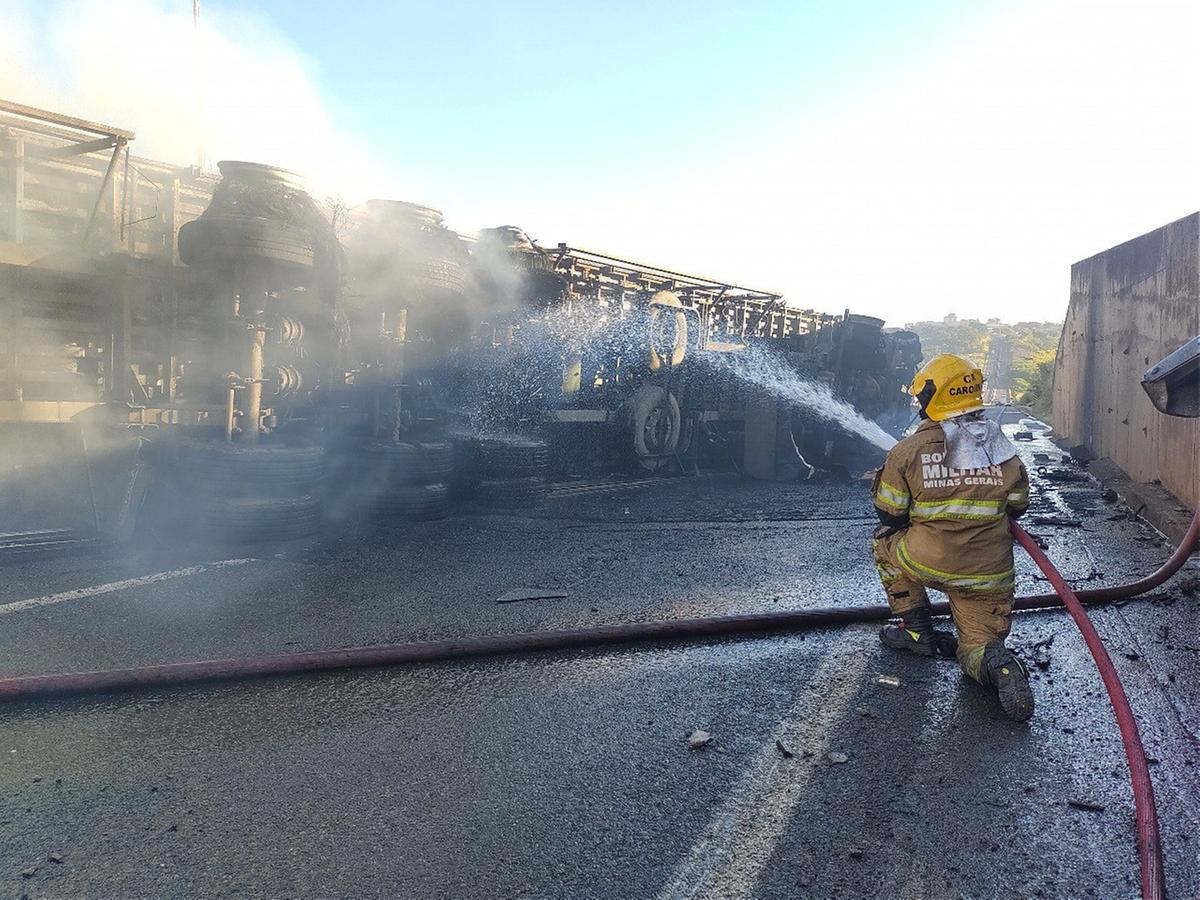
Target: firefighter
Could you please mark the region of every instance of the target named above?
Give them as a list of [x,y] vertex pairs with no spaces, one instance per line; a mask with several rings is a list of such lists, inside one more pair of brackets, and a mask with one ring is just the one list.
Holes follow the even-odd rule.
[[[910,391],[920,404],[921,423],[914,433],[899,442],[889,453],[874,482],[874,504],[881,523],[874,536],[873,552],[890,607],[901,623],[885,626],[879,634],[884,645],[926,656],[955,655],[968,676],[996,692],[1005,714],[1022,722],[1032,716],[1034,704],[1026,667],[1004,643],[1010,629],[1014,594],[1013,544],[1007,520],[1025,513],[1029,500],[1028,477],[1012,443],[1005,437],[997,422],[984,416],[982,400],[983,373],[969,361],[953,355],[941,355],[916,374]],[[927,587],[947,594],[957,637],[933,629]]]

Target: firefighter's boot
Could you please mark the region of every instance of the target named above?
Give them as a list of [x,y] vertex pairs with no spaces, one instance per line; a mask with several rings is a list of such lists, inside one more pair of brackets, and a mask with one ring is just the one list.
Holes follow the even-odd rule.
[[894,649],[904,650],[921,656],[932,657],[936,655],[951,658],[955,656],[956,642],[954,636],[934,629],[929,609],[926,606],[901,613],[900,625],[888,625],[880,630],[880,639],[883,644]]
[[996,690],[1001,706],[1008,717],[1019,722],[1027,721],[1034,713],[1034,700],[1028,677],[1028,670],[1015,654],[1002,643],[992,643],[985,648],[980,666],[979,679],[981,683]]

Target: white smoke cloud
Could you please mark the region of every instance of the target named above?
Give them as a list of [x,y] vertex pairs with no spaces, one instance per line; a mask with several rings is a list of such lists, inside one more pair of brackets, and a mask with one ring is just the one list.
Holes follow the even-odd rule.
[[37,13],[32,6],[13,6],[0,13],[0,96],[135,131],[134,153],[183,165],[196,164],[201,157],[211,169],[219,159],[243,159],[280,165],[307,177],[314,195],[337,194],[358,200],[395,190],[400,179],[393,168],[382,164],[361,140],[337,127],[330,106],[318,91],[319,71],[266,23],[249,15],[205,9],[198,28],[193,26],[190,4],[160,0],[110,0],[104,3],[67,2]]

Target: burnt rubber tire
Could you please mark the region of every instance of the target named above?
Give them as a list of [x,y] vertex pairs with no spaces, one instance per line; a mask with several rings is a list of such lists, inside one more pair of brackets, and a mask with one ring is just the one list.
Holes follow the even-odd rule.
[[454,449],[449,443],[439,441],[435,442],[416,442],[421,452],[424,460],[426,474],[431,482],[441,482],[446,480],[454,473],[455,463]]
[[478,470],[480,466],[481,442],[478,437],[463,435],[452,435],[450,440],[456,473],[473,472]]
[[624,407],[623,419],[636,461],[644,471],[657,471],[666,466],[678,447],[681,431],[681,412],[676,398],[664,388],[654,385],[643,385],[632,396]]
[[208,441],[191,438],[180,438],[174,443],[172,462],[175,476],[186,491],[216,496],[249,498],[302,496],[312,493],[325,471],[325,449],[308,443],[288,444],[279,443],[243,444],[214,440]]
[[194,513],[199,536],[231,542],[255,542],[292,540],[309,536],[319,529],[321,518],[320,502],[314,497],[309,495],[296,497],[249,498],[215,496],[195,499]]
[[449,439],[452,447],[453,471],[448,480],[452,501],[470,501],[474,494],[474,489],[480,476],[479,449],[480,440],[475,436],[453,435]]
[[550,451],[548,445],[541,441],[523,440],[509,441],[485,440],[480,443],[479,454],[480,470],[487,475],[525,477],[544,475],[548,470],[550,459]]
[[181,259],[189,265],[227,265],[230,261],[258,257],[309,269],[314,264],[315,252],[312,237],[302,228],[275,220],[253,216],[218,216],[212,218],[202,217],[181,227],[178,240]]
[[496,509],[536,508],[544,504],[547,493],[547,483],[544,477],[522,477],[502,479],[481,479],[475,490],[475,497],[481,505]]
[[461,295],[465,293],[467,285],[466,270],[459,260],[446,257],[434,257],[426,259],[414,259],[410,261],[408,275],[417,290],[430,294],[448,294]]
[[374,442],[366,446],[367,482],[373,489],[383,490],[388,485],[418,484],[444,481],[453,471],[455,462],[453,448],[446,442]]
[[428,520],[446,518],[449,514],[449,492],[447,486],[441,483],[405,485],[396,486],[386,493],[376,495],[368,501],[368,507],[372,516],[377,519]]

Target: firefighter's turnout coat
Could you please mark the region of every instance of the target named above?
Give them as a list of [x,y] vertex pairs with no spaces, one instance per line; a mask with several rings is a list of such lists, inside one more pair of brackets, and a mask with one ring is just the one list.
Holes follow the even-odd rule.
[[936,421],[927,420],[891,450],[875,481],[874,503],[886,521],[894,521],[901,530],[892,543],[895,561],[908,577],[922,585],[961,592],[996,594],[1012,593],[1014,585],[1013,546],[1007,516],[1025,513],[1029,500],[1029,483],[1023,463],[1016,457],[984,469],[955,470],[944,465],[945,445],[943,429]]

